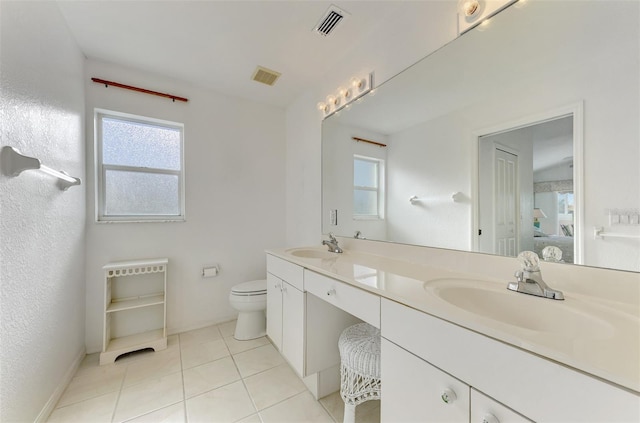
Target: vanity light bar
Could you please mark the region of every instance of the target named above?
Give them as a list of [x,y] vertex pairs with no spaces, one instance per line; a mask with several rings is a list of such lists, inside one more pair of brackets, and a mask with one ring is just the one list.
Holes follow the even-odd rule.
[[345,108],[348,108],[350,104],[366,94],[372,90],[373,82],[373,73],[369,73],[368,75],[362,76],[357,76],[352,78],[347,86],[338,88],[336,94],[331,94],[327,96],[324,102],[317,103],[318,110],[322,111],[325,118]]

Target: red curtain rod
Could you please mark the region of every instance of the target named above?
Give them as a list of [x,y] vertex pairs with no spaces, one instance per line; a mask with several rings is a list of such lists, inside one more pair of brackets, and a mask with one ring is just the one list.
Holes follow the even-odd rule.
[[189,100],[186,98],[177,96],[169,94],[145,89],[115,82],[101,79],[97,78],[90,78],[94,82],[103,84],[108,87],[109,85],[134,91],[158,96],[172,99],[173,101],[177,100],[185,102]]

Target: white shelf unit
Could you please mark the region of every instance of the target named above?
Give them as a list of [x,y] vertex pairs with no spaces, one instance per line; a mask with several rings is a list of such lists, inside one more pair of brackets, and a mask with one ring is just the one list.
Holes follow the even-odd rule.
[[103,266],[105,285],[104,297],[103,338],[103,349],[100,355],[100,365],[113,363],[117,357],[125,353],[150,348],[156,351],[166,349],[167,345],[166,328],[166,291],[168,258],[163,258],[127,261],[109,263]]

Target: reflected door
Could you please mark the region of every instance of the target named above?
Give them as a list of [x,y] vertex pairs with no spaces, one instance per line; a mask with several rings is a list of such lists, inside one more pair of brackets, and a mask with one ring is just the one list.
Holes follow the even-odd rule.
[[483,252],[508,256],[516,256],[518,251],[518,209],[517,205],[519,200],[518,181],[518,155],[505,151],[492,142],[480,143],[480,158],[482,162],[493,164],[488,166],[480,166],[479,185],[480,197],[484,200],[480,202],[479,217],[480,228],[479,249]]
[[517,220],[517,204],[518,200],[517,195],[517,156],[511,153],[496,148],[494,151],[495,156],[494,183],[495,186],[494,191],[495,192],[494,203],[495,253],[507,256],[516,256],[518,251],[517,244],[516,230]]

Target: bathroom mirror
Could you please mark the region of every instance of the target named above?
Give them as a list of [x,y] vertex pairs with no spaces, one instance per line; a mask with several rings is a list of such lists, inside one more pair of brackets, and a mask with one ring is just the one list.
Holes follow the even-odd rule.
[[[640,272],[640,227],[637,223],[640,204],[640,23],[639,2],[520,1],[493,17],[487,24],[474,28],[380,86],[352,106],[326,118],[322,125],[322,225],[324,233],[401,243],[505,255],[552,246],[562,251],[562,262]],[[557,259],[557,251],[552,250],[548,260]],[[385,146],[352,139],[371,140]]]

